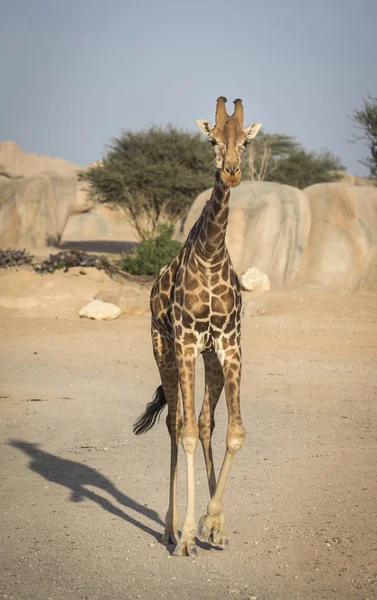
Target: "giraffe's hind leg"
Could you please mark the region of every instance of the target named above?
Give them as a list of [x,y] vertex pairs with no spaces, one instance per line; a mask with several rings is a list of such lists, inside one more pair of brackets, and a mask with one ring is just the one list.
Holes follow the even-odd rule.
[[199,427],[199,437],[202,444],[207,473],[210,497],[212,497],[216,489],[216,478],[212,452],[212,436],[215,424],[214,416],[216,407],[224,385],[222,368],[215,352],[203,352],[203,358],[205,369],[205,391],[203,404],[198,423]]
[[166,422],[170,437],[171,443],[170,478],[169,504],[165,521],[165,529],[161,540],[164,545],[172,544],[176,545],[178,538],[178,520],[176,498],[178,446],[182,425],[182,419],[180,407],[179,384],[178,370],[176,365],[173,342],[168,338],[161,336],[157,329],[152,328],[152,336],[154,353],[167,403],[168,411]]

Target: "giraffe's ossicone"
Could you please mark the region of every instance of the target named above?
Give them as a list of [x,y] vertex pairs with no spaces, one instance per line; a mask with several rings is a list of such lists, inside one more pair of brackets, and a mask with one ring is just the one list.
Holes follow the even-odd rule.
[[[241,347],[241,315],[242,299],[238,278],[229,256],[225,241],[229,210],[230,188],[239,185],[241,178],[240,163],[243,149],[258,132],[261,124],[257,123],[243,128],[243,109],[241,100],[236,99],[234,113],[230,117],[225,110],[226,98],[220,97],[217,102],[215,127],[207,121],[198,121],[199,127],[208,137],[214,148],[216,169],[213,191],[198,220],[192,228],[180,253],[165,269],[153,286],[151,294],[152,334],[154,354],[161,378],[161,385],[157,390],[154,398],[134,426],[135,434],[143,433],[152,427],[164,406],[168,405],[167,425],[171,440],[170,494],[163,542],[176,544],[174,555],[196,556],[195,536],[220,546],[226,545],[222,501],[225,485],[234,456],[242,445],[245,435],[240,409]],[[228,411],[228,425],[225,456],[217,482],[213,462],[211,443],[215,408],[224,387]],[[195,453],[199,437],[202,443],[207,471],[210,496],[207,512],[200,520],[197,529],[195,514]],[[187,470],[187,510],[179,540],[176,500],[177,460],[179,439],[185,451]],[[205,367],[205,389],[203,406],[197,423],[195,412],[195,361],[201,353]]]

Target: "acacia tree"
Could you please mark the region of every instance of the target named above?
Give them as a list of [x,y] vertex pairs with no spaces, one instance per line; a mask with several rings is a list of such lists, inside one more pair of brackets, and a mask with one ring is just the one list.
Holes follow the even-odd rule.
[[78,177],[89,184],[92,196],[99,202],[122,206],[141,240],[151,235],[155,236],[161,223],[173,223],[186,214],[190,205],[198,194],[211,185],[213,177],[213,153],[209,144],[201,138],[200,134],[193,134],[169,126],[165,129],[153,126],[149,130],[140,132],[124,131],[119,138],[114,138],[103,161],[80,173]]
[[369,169],[371,178],[377,178],[377,97],[373,97],[368,94],[366,99],[364,97],[364,105],[363,109],[354,111],[353,115],[353,119],[357,127],[362,130],[363,134],[360,136],[355,136],[355,141],[361,140],[366,140],[371,155],[365,160],[360,162]]
[[279,160],[277,167],[270,180],[290,185],[301,189],[317,183],[334,182],[341,179],[341,172],[345,170],[339,158],[329,151],[325,150],[317,152],[307,152],[302,148],[298,147],[286,157]]
[[339,180],[341,176],[339,172],[345,169],[339,158],[329,151],[325,150],[318,152],[307,152],[302,147],[293,137],[280,134],[268,134],[261,132],[247,149],[245,155],[245,177],[252,180],[267,181],[273,181],[294,186],[302,189],[315,183],[329,182]]
[[296,148],[297,144],[293,138],[289,136],[280,134],[268,134],[260,131],[257,136],[244,152],[243,162],[244,166],[244,177],[249,180],[256,181],[270,180],[277,167],[280,160],[285,157]]

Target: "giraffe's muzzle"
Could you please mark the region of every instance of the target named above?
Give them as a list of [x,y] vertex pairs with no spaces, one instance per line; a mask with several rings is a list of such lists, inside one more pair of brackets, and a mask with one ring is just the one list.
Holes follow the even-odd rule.
[[237,187],[241,181],[241,171],[238,165],[233,167],[225,165],[221,171],[221,176],[223,183],[229,187]]

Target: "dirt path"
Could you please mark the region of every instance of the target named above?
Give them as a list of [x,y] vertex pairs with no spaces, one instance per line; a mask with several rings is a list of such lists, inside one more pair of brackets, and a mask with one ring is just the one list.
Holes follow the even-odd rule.
[[[149,320],[146,315],[108,323],[52,318],[22,318],[17,310],[0,310],[0,459],[1,463],[0,598],[58,600],[87,598],[91,600],[221,598],[277,600],[376,599],[377,565],[376,524],[377,297],[338,296],[318,294],[270,294],[262,301],[264,315],[244,321],[243,415],[248,434],[246,442],[236,461],[226,494],[226,525],[231,542],[226,552],[200,545],[198,560],[176,559],[158,542],[167,505],[169,446],[164,420],[145,437],[135,438],[130,431],[134,420],[148,402],[158,382],[149,337]],[[204,512],[208,497],[203,460],[199,448],[197,458],[197,518]],[[224,452],[226,409],[222,401],[216,420],[215,457],[218,467]],[[185,499],[184,464],[180,455],[179,507],[182,520]],[[197,385],[199,407],[203,373],[200,365]]]

